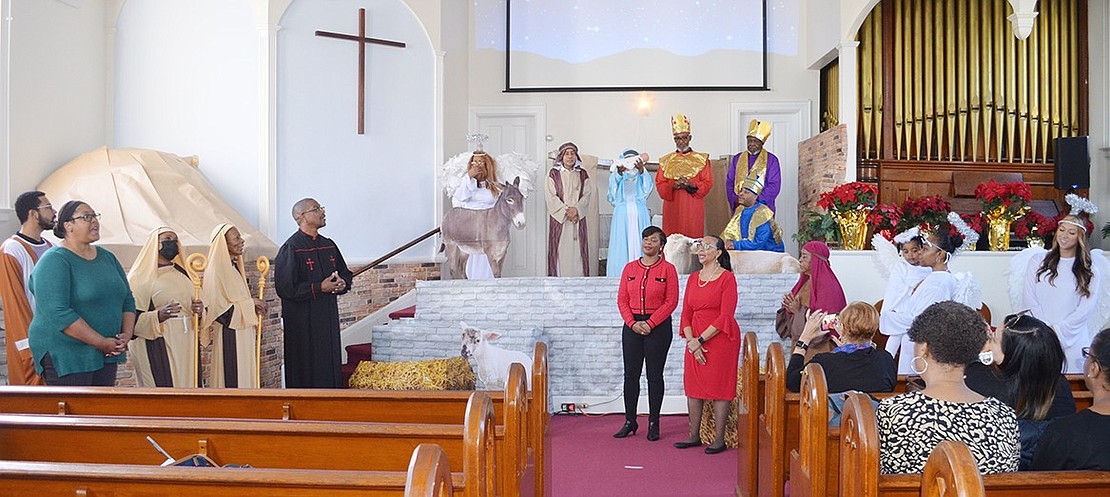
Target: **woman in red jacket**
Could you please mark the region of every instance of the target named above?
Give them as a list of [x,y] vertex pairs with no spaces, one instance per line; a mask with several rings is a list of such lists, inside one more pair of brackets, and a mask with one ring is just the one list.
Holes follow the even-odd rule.
[[659,440],[659,419],[664,392],[663,370],[673,335],[671,316],[678,303],[678,275],[675,267],[662,258],[662,248],[666,240],[663,230],[655,226],[649,226],[642,231],[642,257],[627,264],[622,272],[618,292],[617,305],[624,323],[622,338],[624,369],[624,397],[626,420],[622,428],[614,434],[614,438],[623,438],[637,431],[637,407],[639,399],[641,371],[646,361],[649,398],[649,419],[647,439],[653,441]]

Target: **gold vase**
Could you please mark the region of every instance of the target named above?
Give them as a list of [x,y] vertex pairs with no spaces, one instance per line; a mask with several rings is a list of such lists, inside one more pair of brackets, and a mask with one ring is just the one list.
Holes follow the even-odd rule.
[[1031,208],[1027,206],[1022,207],[1015,213],[1010,213],[1005,206],[997,206],[984,214],[988,224],[988,244],[991,251],[1005,251],[1009,250],[1010,228],[1012,222],[1024,215]]
[[866,234],[867,230],[866,219],[871,209],[867,208],[862,208],[854,210],[833,212],[834,217],[837,221],[841,238],[841,245],[844,250],[863,250],[866,243]]

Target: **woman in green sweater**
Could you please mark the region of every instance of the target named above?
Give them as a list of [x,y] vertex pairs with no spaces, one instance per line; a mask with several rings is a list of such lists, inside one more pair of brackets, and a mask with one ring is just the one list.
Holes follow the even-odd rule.
[[29,330],[29,340],[37,371],[49,385],[84,386],[114,386],[117,364],[124,361],[127,344],[132,338],[136,317],[134,300],[124,270],[113,254],[106,249],[93,245],[100,237],[99,215],[85,202],[70,200],[59,211],[54,234],[63,241],[42,255],[28,282],[35,299],[35,311]]

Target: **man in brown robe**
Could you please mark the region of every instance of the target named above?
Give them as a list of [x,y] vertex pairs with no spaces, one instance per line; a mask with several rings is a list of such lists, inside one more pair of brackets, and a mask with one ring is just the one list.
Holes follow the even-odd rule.
[[594,195],[594,187],[587,172],[582,168],[577,146],[573,143],[567,142],[560,146],[553,165],[546,179],[546,201],[549,214],[547,276],[589,276],[591,259],[589,253],[589,248],[586,213]]

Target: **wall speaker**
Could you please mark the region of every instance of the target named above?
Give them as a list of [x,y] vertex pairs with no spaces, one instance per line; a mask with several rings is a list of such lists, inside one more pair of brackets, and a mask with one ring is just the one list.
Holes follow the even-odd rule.
[[1055,187],[1059,189],[1081,189],[1090,187],[1090,160],[1087,136],[1076,137],[1056,138],[1055,143]]

